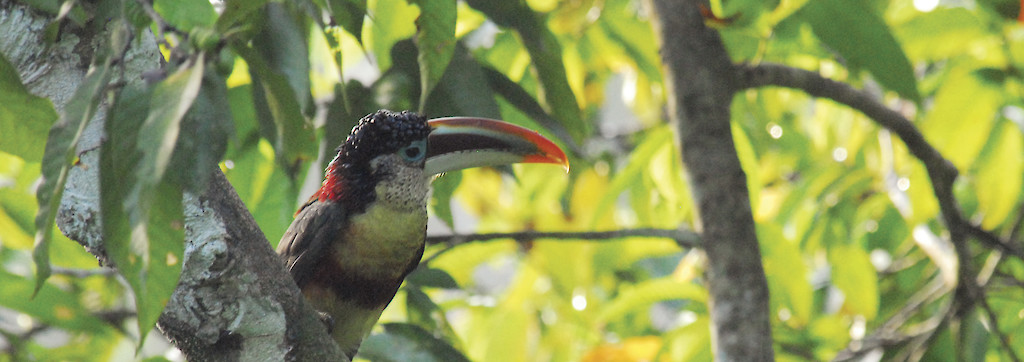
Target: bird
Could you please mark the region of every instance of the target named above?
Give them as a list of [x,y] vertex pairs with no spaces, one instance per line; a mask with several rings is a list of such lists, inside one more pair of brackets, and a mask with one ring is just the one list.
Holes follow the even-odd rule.
[[417,267],[424,252],[430,184],[437,174],[467,168],[522,163],[550,163],[562,165],[568,171],[566,154],[550,140],[531,130],[498,120],[468,117],[452,117],[429,120],[415,112],[379,110],[362,118],[338,148],[336,155],[327,167],[322,185],[296,213],[295,218],[278,244],[277,251],[306,300],[319,312],[342,351],[351,359],[397,292],[405,277]]

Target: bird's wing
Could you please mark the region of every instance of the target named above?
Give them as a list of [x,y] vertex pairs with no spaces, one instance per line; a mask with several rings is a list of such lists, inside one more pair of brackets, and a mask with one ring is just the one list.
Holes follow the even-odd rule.
[[278,246],[277,251],[283,258],[296,284],[301,288],[310,280],[317,264],[321,262],[328,253],[327,247],[342,235],[346,213],[344,207],[337,203],[329,201],[323,202],[312,199],[297,214],[295,219],[283,236]]

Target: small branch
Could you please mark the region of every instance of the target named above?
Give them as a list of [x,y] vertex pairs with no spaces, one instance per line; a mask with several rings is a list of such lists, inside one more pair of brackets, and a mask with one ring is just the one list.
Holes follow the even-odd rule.
[[993,332],[997,337],[1010,359],[1015,362],[1020,362],[1021,360],[1014,350],[1007,335],[1000,330],[998,323],[998,317],[989,304],[983,295],[981,299],[978,302],[986,313],[990,327]]
[[548,239],[564,241],[569,241],[581,239],[592,241],[608,241],[614,239],[633,237],[664,238],[673,239],[680,246],[686,248],[694,248],[700,246],[700,235],[692,231],[680,229],[640,228],[593,232],[544,232],[532,231],[501,233],[490,233],[459,235],[427,236],[426,244],[443,244],[455,245],[480,241],[491,241],[503,239],[512,239],[518,242],[524,242],[539,239]]
[[76,278],[85,278],[93,276],[102,276],[107,277],[116,275],[116,270],[111,268],[102,267],[93,269],[82,269],[68,268],[53,266],[51,270],[53,275],[64,275]]

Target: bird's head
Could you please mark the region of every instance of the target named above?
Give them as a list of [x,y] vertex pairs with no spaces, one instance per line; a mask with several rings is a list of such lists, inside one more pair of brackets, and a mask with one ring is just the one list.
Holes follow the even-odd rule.
[[381,110],[362,118],[342,145],[338,147],[337,154],[328,167],[323,187],[313,196],[321,201],[343,201],[357,213],[374,201],[383,201],[400,209],[424,208],[430,182],[436,174],[473,167],[492,166],[516,163],[555,163],[568,167],[566,155],[554,143],[533,131],[504,122],[481,118],[453,117],[430,120],[409,111],[397,112]]

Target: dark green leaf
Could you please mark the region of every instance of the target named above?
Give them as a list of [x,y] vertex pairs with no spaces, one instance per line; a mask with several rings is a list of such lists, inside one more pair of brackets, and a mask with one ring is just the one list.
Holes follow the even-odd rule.
[[575,143],[566,128],[557,120],[547,113],[539,103],[525,90],[518,84],[514,82],[502,73],[489,67],[482,67],[483,71],[486,76],[492,90],[506,100],[510,104],[543,127],[554,134],[564,144],[573,144]]
[[364,16],[366,15],[367,5],[366,0],[326,0],[326,7],[332,19],[334,24],[340,26],[353,35],[356,39],[361,41],[361,36]]
[[69,170],[75,160],[77,144],[85,127],[93,116],[110,78],[111,58],[100,53],[96,56],[93,66],[64,108],[59,121],[49,131],[42,161],[42,182],[36,193],[39,208],[35,220],[36,231],[33,258],[36,268],[36,293],[50,275],[49,248],[56,214]]
[[284,75],[272,69],[266,61],[252,49],[242,45],[237,45],[233,48],[248,64],[253,83],[253,99],[257,117],[260,122],[260,130],[263,137],[270,141],[274,148],[277,162],[285,168],[291,177],[295,176],[300,161],[312,158],[313,135],[305,126],[305,121],[293,89]]
[[437,338],[427,331],[416,325],[400,323],[388,323],[383,325],[385,332],[381,334],[375,334],[364,340],[358,356],[376,361],[420,361],[427,362],[431,361],[448,362],[469,361],[464,355],[442,340]]
[[416,43],[418,51],[418,60],[420,72],[421,90],[419,109],[421,113],[425,113],[427,100],[431,92],[444,75],[455,51],[456,2],[449,0],[436,1],[416,0],[410,0],[420,6],[420,15],[416,21],[418,30],[416,34]]
[[461,172],[451,172],[439,176],[432,184],[433,191],[431,197],[430,204],[434,214],[444,222],[450,228],[454,229],[454,221],[452,213],[451,204],[453,194],[456,189],[461,183],[462,176]]
[[152,5],[155,11],[162,16],[166,22],[180,30],[187,32],[196,26],[212,26],[217,19],[217,15],[210,1],[206,0],[154,0]]
[[445,271],[440,269],[426,267],[421,265],[410,274],[407,279],[408,283],[421,287],[433,287],[447,289],[457,289],[460,287],[453,277]]
[[394,45],[402,39],[406,39],[415,34],[416,30],[413,22],[409,21],[418,15],[418,8],[403,1],[377,1],[374,8],[370,10],[372,20],[368,29],[370,33],[362,35],[370,39],[363,39],[362,43],[371,45],[369,50],[374,57],[381,72],[385,72],[392,67],[390,53]]
[[[108,140],[101,149],[101,204],[103,213],[104,245],[119,271],[133,288],[141,343],[154,325],[175,287],[181,268],[184,235],[181,185],[164,175],[176,145],[182,119],[199,92],[204,69],[201,55],[195,63],[189,63],[150,89],[139,92],[130,88],[122,91],[107,123]],[[149,115],[139,124],[139,114]]]
[[464,46],[460,44],[455,48],[455,55],[451,62],[450,71],[445,73],[434,92],[430,95],[425,107],[421,111],[425,114],[430,116],[451,115],[455,114],[499,119],[501,115],[492,91],[488,86],[486,78],[480,66]]
[[430,299],[431,298],[419,288],[406,286],[406,308],[409,322],[416,325],[425,327],[435,336],[443,337],[445,341],[450,344],[455,343],[459,340],[447,319],[444,310]]
[[261,19],[256,15],[258,10],[261,9],[268,0],[226,0],[224,3],[224,9],[220,16],[216,22],[216,29],[222,33],[225,33],[233,27],[240,27],[244,30],[249,30],[255,26],[255,19]]
[[24,86],[16,70],[1,53],[0,56],[0,131],[4,136],[0,138],[0,151],[10,153],[30,162],[39,162],[42,158],[42,151],[38,146],[45,143],[47,132],[56,120],[58,116],[52,104],[48,99],[35,96]]
[[798,14],[803,19],[810,24],[814,32],[821,41],[836,51],[848,61],[851,66],[866,68],[884,86],[913,101],[920,102],[921,99],[911,65],[905,54],[885,23],[864,1],[836,0],[816,0],[808,2]]
[[209,177],[223,157],[227,147],[227,141],[234,131],[234,124],[228,101],[226,85],[223,78],[213,71],[207,71],[203,77],[201,88],[190,109],[181,122],[181,134],[178,138],[170,168],[179,171],[171,175],[189,190],[197,194],[202,192]]

